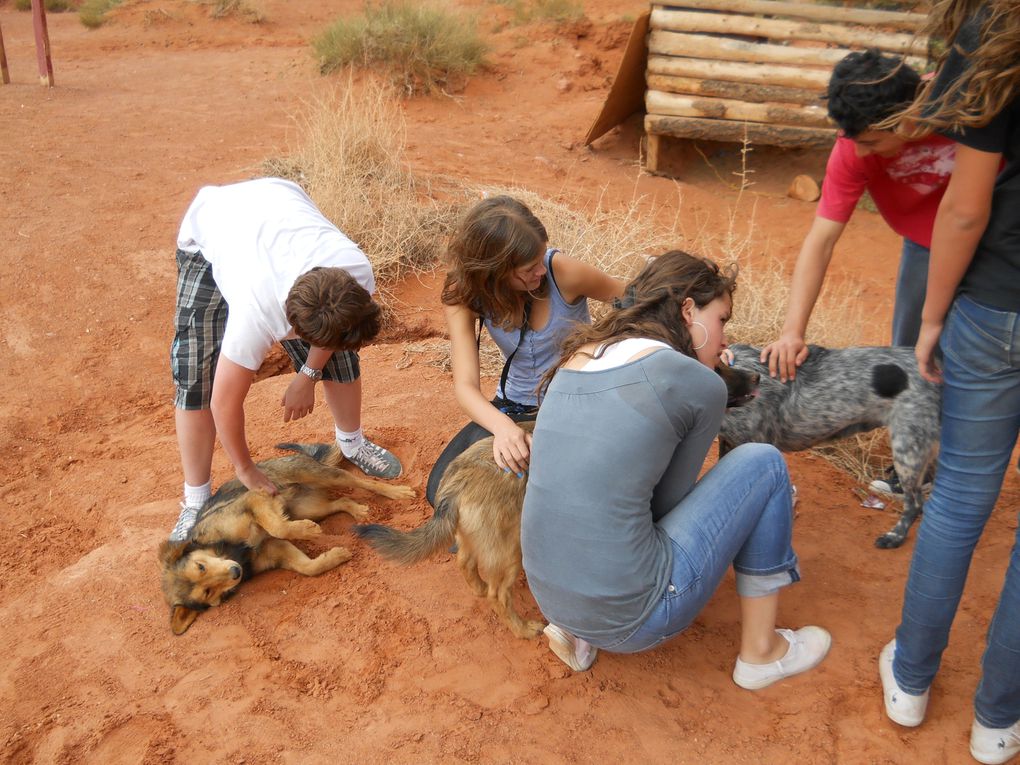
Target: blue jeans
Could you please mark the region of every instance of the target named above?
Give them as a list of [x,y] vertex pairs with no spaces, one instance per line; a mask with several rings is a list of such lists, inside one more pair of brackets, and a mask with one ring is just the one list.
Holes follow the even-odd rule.
[[926,293],[926,287],[930,250],[908,239],[904,239],[896,284],[892,328],[892,345],[911,347],[916,345],[921,323],[921,315]]
[[630,653],[645,650],[673,637],[686,628],[701,611],[714,592],[731,562],[737,574],[737,590],[740,595],[753,597],[771,594],[800,579],[796,556],[792,548],[792,493],[786,465],[780,453],[770,444],[745,444],[734,449],[719,461],[672,510],[656,523],[672,541],[673,564],[670,582],[655,609],[637,630],[619,644],[603,647],[613,652]]
[[[905,692],[921,694],[931,685],[938,669],[965,583],[974,548],[995,505],[1020,427],[1020,315],[990,308],[963,296],[957,297],[949,313],[940,341],[943,357],[942,426],[938,467],[931,496],[925,506],[907,581],[893,669],[896,681]],[[1008,727],[1020,719],[1020,547],[1015,543],[999,602],[989,629],[982,678],[975,697],[975,715],[980,723],[993,728]]]

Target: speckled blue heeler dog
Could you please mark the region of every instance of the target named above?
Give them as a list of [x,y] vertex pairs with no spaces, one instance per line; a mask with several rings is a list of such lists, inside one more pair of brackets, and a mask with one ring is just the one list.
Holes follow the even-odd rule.
[[740,344],[731,346],[737,367],[760,373],[760,391],[755,400],[739,408],[728,410],[719,435],[721,452],[745,442],[769,442],[784,451],[798,451],[883,426],[889,428],[894,466],[904,490],[904,511],[894,527],[874,541],[878,548],[900,547],[923,506],[922,485],[935,457],[939,438],[940,387],[924,380],[919,374],[913,348],[871,347],[828,349],[812,345],[808,357],[792,382],[783,383],[769,375],[767,366],[760,363],[760,349]]

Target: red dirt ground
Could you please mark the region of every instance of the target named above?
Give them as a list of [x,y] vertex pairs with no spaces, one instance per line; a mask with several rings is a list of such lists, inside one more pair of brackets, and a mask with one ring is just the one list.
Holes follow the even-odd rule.
[[[87,31],[72,14],[49,16],[56,88],[38,86],[29,14],[0,5],[0,19],[14,82],[0,89],[0,194],[3,252],[0,256],[0,447],[4,456],[0,484],[0,760],[15,763],[298,763],[537,762],[804,763],[964,762],[983,638],[1012,542],[1020,489],[1013,473],[981,544],[924,727],[910,731],[893,726],[882,713],[875,657],[895,626],[912,543],[897,551],[876,551],[871,540],[891,525],[892,515],[859,508],[853,481],[816,457],[789,457],[801,498],[796,540],[805,579],[783,599],[782,622],[824,624],[835,637],[831,655],[817,672],[753,694],[735,687],[729,676],[738,641],[737,602],[730,579],[687,633],[664,647],[636,656],[602,655],[591,672],[573,675],[539,642],[516,641],[469,592],[449,555],[406,570],[383,563],[348,533],[349,519],[330,519],[314,551],[339,542],[354,550],[352,562],[315,580],[280,571],[261,576],[178,638],[171,635],[157,580],[156,548],[175,520],[179,481],[167,359],[174,289],[173,244],[180,216],[199,186],[251,177],[264,159],[286,149],[301,104],[332,82],[317,73],[306,41],[340,13],[361,10],[353,0],[265,0],[266,24],[212,19],[185,0],[130,2],[98,31]],[[632,19],[648,6],[633,0],[587,0],[588,23],[560,30],[540,25],[491,30],[492,64],[454,98],[419,98],[406,103],[411,168],[481,183],[513,183],[571,203],[622,206],[637,195],[694,229],[723,230],[736,199],[726,180],[739,163],[732,146],[701,157],[676,148],[680,182],[641,174],[637,159],[641,125],[630,123],[587,149],[579,143],[609,89]],[[430,463],[462,422],[446,372],[404,356],[405,342],[392,339],[364,350],[366,428],[404,460],[407,481],[422,493]],[[790,263],[814,207],[783,195],[794,172],[822,173],[823,154],[758,150],[752,157],[760,250]],[[888,321],[898,242],[876,216],[862,211],[848,228],[832,279],[853,281],[872,321],[861,339],[881,343]],[[266,458],[278,440],[319,440],[329,430],[324,405],[305,420],[283,426],[277,405],[286,377],[256,384],[248,403],[250,440]],[[440,327],[436,277],[403,285],[401,319]],[[374,519],[410,528],[428,517],[427,503],[372,502]],[[230,478],[229,464],[217,453],[215,479]],[[474,0],[486,17],[505,12]],[[522,584],[520,595],[533,615],[538,612]]]

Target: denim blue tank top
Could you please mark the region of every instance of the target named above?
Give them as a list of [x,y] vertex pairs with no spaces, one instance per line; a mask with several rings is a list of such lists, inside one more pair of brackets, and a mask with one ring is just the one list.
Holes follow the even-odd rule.
[[574,304],[567,303],[560,292],[551,267],[553,256],[558,250],[551,248],[546,251],[544,263],[548,270],[550,311],[547,323],[541,330],[527,329],[518,347],[520,328],[505,330],[493,325],[491,318],[485,317],[484,325],[501,351],[505,359],[518,348],[509,369],[505,390],[498,390],[497,395],[527,406],[537,406],[539,402],[536,388],[545,372],[560,360],[560,345],[577,322],[590,323],[587,299],[583,298]]

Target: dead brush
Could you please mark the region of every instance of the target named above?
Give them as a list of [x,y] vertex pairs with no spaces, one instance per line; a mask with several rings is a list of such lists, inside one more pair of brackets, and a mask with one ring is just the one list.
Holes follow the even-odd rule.
[[404,121],[391,90],[372,81],[356,84],[351,77],[345,85],[306,105],[304,113],[297,117],[298,149],[284,156],[270,159],[263,164],[262,172],[292,179],[304,187],[326,217],[362,248],[372,263],[384,307],[391,288],[408,275],[433,271],[455,216],[454,208],[437,200],[435,185],[415,177],[407,168],[404,159]]

